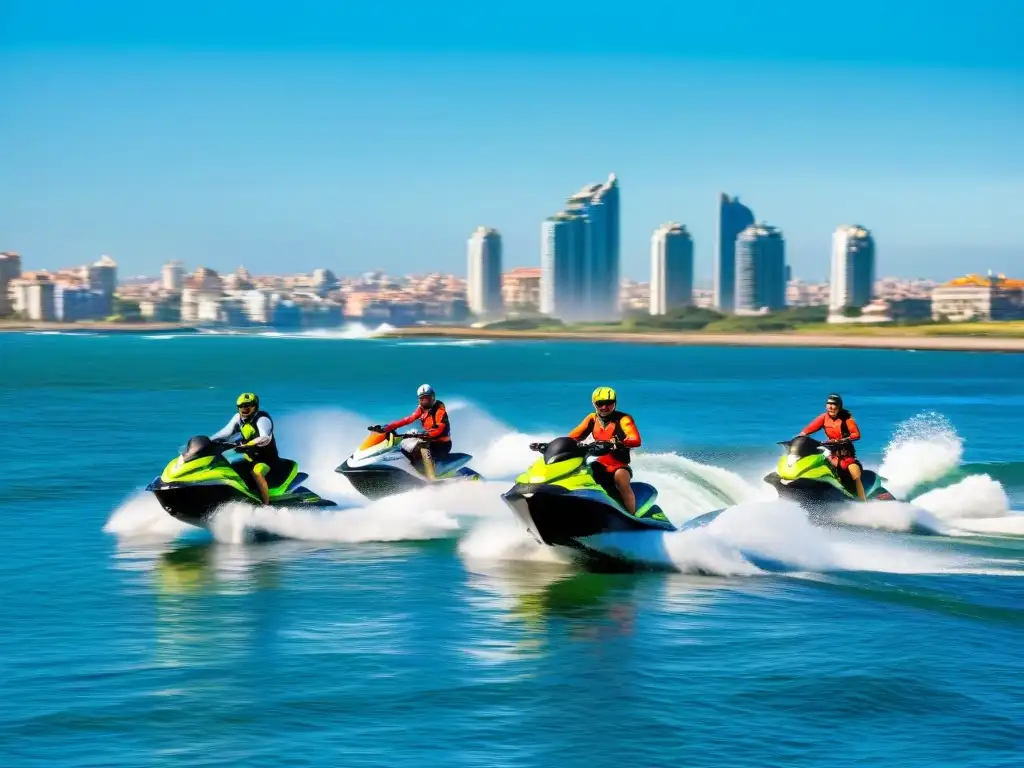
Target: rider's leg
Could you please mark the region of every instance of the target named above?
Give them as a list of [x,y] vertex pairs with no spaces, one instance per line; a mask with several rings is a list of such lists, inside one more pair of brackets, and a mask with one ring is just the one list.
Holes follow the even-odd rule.
[[615,485],[622,499],[625,509],[632,515],[636,515],[636,505],[635,496],[630,483],[631,479],[631,473],[626,467],[620,467],[615,471],[614,476]]

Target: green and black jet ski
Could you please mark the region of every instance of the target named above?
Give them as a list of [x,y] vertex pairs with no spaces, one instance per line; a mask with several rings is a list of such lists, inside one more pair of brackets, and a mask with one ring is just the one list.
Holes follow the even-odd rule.
[[[790,500],[811,511],[828,511],[849,502],[859,502],[853,482],[847,477],[841,477],[828,459],[829,444],[822,443],[808,436],[798,436],[790,440],[778,442],[785,450],[778,460],[776,471],[765,475],[764,481],[775,487],[781,499]],[[876,472],[864,469],[862,473],[862,483],[868,501],[894,501],[893,495],[883,487],[883,479]]]
[[514,486],[501,496],[532,535],[539,543],[582,549],[587,548],[579,541],[595,534],[654,530],[671,531],[677,530],[656,503],[657,490],[649,484],[640,482],[631,483],[636,499],[637,515],[630,515],[623,506],[610,475],[604,468],[587,460],[611,451],[612,445],[606,442],[580,443],[568,437],[559,437],[549,443],[535,445],[543,455],[517,478]]
[[[262,506],[258,490],[249,483],[222,454],[240,448],[238,444],[222,441],[212,441],[208,436],[192,436],[180,456],[170,461],[161,474],[148,485],[146,490],[152,491],[165,511],[173,517],[201,528],[215,509],[226,502],[240,501]],[[299,472],[297,462],[281,458],[266,476],[271,506],[335,506],[335,502],[324,499],[300,484],[309,477],[306,473]]]

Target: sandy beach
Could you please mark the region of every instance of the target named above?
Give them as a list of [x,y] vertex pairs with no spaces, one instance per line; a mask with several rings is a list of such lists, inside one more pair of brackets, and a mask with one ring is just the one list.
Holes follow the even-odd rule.
[[507,339],[595,341],[688,346],[793,347],[826,348],[845,348],[1001,352],[1024,352],[1024,338],[983,336],[875,335],[812,334],[795,332],[782,333],[729,334],[670,332],[649,333],[495,330],[468,328],[420,326],[394,329],[386,334],[395,337],[415,337],[469,339]]

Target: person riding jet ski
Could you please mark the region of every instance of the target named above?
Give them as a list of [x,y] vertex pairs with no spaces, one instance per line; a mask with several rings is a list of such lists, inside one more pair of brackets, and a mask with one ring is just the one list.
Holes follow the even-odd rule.
[[449,417],[444,403],[436,398],[435,390],[428,384],[423,384],[417,389],[418,406],[414,412],[406,418],[384,425],[374,425],[369,427],[369,431],[382,432],[390,432],[419,420],[422,425],[424,432],[422,437],[408,439],[403,441],[401,450],[415,467],[422,472],[432,481],[436,479],[434,460],[441,459],[450,454],[452,448]]
[[597,441],[610,442],[615,446],[612,451],[597,458],[592,470],[596,481],[604,486],[611,480],[621,499],[626,510],[632,515],[636,515],[636,500],[631,484],[633,472],[630,466],[630,449],[642,446],[640,434],[632,416],[617,410],[617,394],[612,387],[599,387],[592,392],[592,401],[595,411],[587,415],[584,419],[569,435],[571,439],[579,441],[591,436]]
[[843,407],[843,399],[839,394],[833,393],[828,396],[825,407],[825,412],[814,419],[800,432],[800,436],[808,436],[823,428],[828,439],[823,445],[829,446],[831,450],[830,462],[836,470],[840,480],[845,486],[847,477],[855,485],[857,494],[861,501],[867,500],[862,480],[863,467],[856,457],[853,441],[861,439],[861,433],[850,412]]
[[268,412],[260,410],[260,401],[255,393],[248,392],[240,395],[236,401],[237,412],[225,426],[209,438],[214,441],[233,439],[237,434],[241,439],[239,450],[247,461],[235,465],[237,471],[247,480],[251,480],[258,490],[264,506],[270,504],[269,489],[266,477],[280,461],[272,420]]

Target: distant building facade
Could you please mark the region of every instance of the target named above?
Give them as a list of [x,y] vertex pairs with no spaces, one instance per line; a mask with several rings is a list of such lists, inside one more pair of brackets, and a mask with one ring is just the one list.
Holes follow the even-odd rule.
[[674,309],[692,304],[693,294],[694,255],[692,238],[686,228],[679,224],[670,222],[659,227],[653,234],[651,244],[651,267],[649,311],[653,315],[663,315]]

